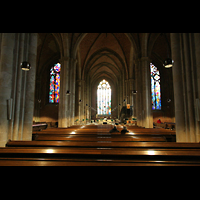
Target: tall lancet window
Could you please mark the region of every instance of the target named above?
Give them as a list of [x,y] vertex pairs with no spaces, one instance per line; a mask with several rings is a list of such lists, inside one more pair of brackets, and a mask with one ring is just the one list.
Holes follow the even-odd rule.
[[151,87],[152,103],[152,109],[155,110],[161,110],[161,96],[160,79],[160,74],[158,69],[151,63],[150,64],[151,80]]
[[52,68],[51,66],[50,73],[50,79],[49,96],[49,103],[59,103],[60,86],[60,73],[61,65],[62,64],[59,63],[55,64]]
[[109,83],[105,80],[102,80],[99,84],[97,88],[97,110],[99,115],[111,115],[111,87]]

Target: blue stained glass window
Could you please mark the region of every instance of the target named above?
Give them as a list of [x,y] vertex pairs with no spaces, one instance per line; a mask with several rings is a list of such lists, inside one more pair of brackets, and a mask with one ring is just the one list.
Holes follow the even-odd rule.
[[59,103],[60,86],[60,71],[61,67],[60,63],[58,63],[54,65],[50,70],[50,81],[49,98],[49,103]]
[[161,96],[160,79],[160,74],[158,69],[151,63],[150,64],[151,80],[151,87],[152,103],[152,109],[155,110],[161,110]]
[[97,88],[97,110],[99,115],[111,115],[111,87],[107,81],[106,80],[102,80],[99,84]]

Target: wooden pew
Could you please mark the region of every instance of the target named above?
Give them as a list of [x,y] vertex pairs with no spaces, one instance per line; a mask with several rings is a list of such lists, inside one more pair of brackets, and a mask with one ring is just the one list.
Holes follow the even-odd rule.
[[11,141],[11,140],[7,142],[6,147],[47,147],[56,147],[54,146],[63,147],[125,147],[123,148],[132,147],[134,144],[134,142],[166,142],[166,139],[162,137],[145,137],[143,138],[139,137],[124,138],[124,140],[123,141],[118,138],[106,138],[110,140],[105,140],[105,138],[93,138],[89,137],[87,138],[83,137],[85,138],[73,138],[78,140],[70,140],[71,138],[65,138],[68,140],[46,141]]
[[[113,127],[114,126],[108,125],[96,126],[94,125],[82,126],[78,125],[80,126],[75,126],[75,128],[72,127],[68,128],[57,129],[53,128],[44,130],[40,132],[33,132],[33,140],[36,140],[37,137],[39,141],[40,136],[45,136],[46,134],[49,138],[50,135],[59,136],[64,135],[62,136],[77,135],[98,135],[96,134],[103,135],[111,135],[109,132]],[[156,137],[158,136],[166,138],[167,141],[172,141],[172,142],[176,141],[176,136],[175,131],[165,130],[166,129],[161,130],[155,129],[150,129],[140,128],[132,126],[133,127],[129,126],[131,127],[127,127],[129,131],[126,135],[139,136],[149,136]],[[117,126],[117,130],[118,128],[119,132],[112,133],[112,135],[117,135],[121,135],[121,131],[123,127],[124,126]]]
[[119,141],[123,142],[124,141],[142,141],[140,142],[149,141],[156,141],[165,142],[167,141],[166,137],[155,136],[127,136],[121,137],[121,135],[114,135],[116,136],[108,135],[83,135],[85,136],[79,135],[68,136],[64,135],[36,135],[34,139],[36,140],[34,141],[114,141]]
[[149,143],[141,142],[139,143],[134,143],[133,142],[134,146],[126,148],[120,147],[121,148],[110,147],[112,148],[76,147],[12,147],[0,148],[0,166],[200,166],[200,144],[194,143],[161,143],[157,142]]

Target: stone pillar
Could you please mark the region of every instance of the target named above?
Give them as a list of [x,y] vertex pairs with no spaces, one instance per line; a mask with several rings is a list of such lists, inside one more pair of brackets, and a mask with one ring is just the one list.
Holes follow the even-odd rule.
[[27,73],[26,87],[25,104],[24,121],[23,140],[32,140],[32,128],[33,116],[34,108],[35,90],[35,85],[36,71],[36,67],[37,49],[37,33],[31,33],[29,37],[29,41],[28,60],[31,64],[31,68]]
[[61,128],[66,128],[68,127],[70,122],[69,121],[70,114],[69,113],[70,111],[69,106],[69,102],[70,96],[68,95],[66,95],[67,90],[69,90],[69,57],[62,57],[60,60],[61,64],[60,81],[60,98],[59,103],[58,120],[58,127]]
[[142,83],[143,95],[142,99],[143,103],[143,126],[146,128],[153,128],[153,115],[152,111],[151,96],[151,90],[150,73],[150,68],[149,64],[150,64],[149,58],[145,57],[143,57],[141,58],[142,74]]
[[142,88],[141,79],[141,74],[140,65],[140,61],[139,59],[135,61],[135,65],[136,71],[135,69],[136,84],[136,88],[137,92],[136,97],[136,110],[137,124],[138,126],[142,126],[142,104],[141,97],[142,91],[141,86]]
[[7,102],[11,97],[12,80],[13,60],[13,51],[14,47],[15,35],[14,33],[2,33],[1,47],[0,52],[0,114],[0,147],[4,147],[7,142],[8,138],[8,128],[9,120],[8,122]]
[[[35,92],[35,84],[36,66],[37,44],[37,33],[17,33],[15,34],[2,34],[1,49],[1,55],[0,62],[1,60],[0,71],[0,84],[2,80],[2,84],[0,86],[0,93],[4,95],[0,99],[0,104],[4,104],[0,106],[1,112],[2,113],[6,111],[7,112],[1,115],[0,123],[3,123],[0,128],[1,132],[3,130],[4,134],[0,134],[0,140],[1,146],[6,143],[8,139],[17,140],[32,140],[32,126],[34,106]],[[28,71],[21,71],[20,63],[24,61],[28,61],[31,65],[31,69]],[[8,122],[7,109],[7,104],[4,102],[12,102],[12,104],[9,108],[11,112],[11,116]]]
[[21,102],[21,97],[22,79],[22,70],[20,66],[20,64],[24,59],[24,53],[25,37],[25,33],[20,33],[22,34],[18,34],[18,38],[19,42],[16,48],[15,49],[15,56],[19,58],[14,60],[16,60],[16,64],[13,81],[14,82],[13,85],[14,89],[12,99],[13,97],[13,116],[11,120],[13,124],[13,128],[10,128],[9,137],[9,138],[14,140],[18,140],[19,132],[19,126],[20,118],[21,106],[20,108]]
[[[83,118],[81,116],[81,108],[83,105],[83,99],[81,94],[82,84],[82,80],[77,80],[76,83],[77,84],[76,88],[77,98],[75,102],[77,102],[77,105],[75,107],[76,111],[75,109],[76,117],[74,118],[79,120],[79,122],[83,120]],[[82,100],[81,101],[81,102],[78,101]]]
[[76,84],[76,67],[77,59],[71,58],[70,61],[70,92],[71,90],[70,99],[70,113],[69,111],[70,115],[70,126],[73,125],[74,125],[75,109],[75,90],[76,86],[75,88]]
[[179,142],[186,142],[185,120],[184,118],[185,114],[184,113],[183,88],[182,83],[183,85],[182,72],[180,52],[181,51],[180,46],[180,34],[178,33],[171,33],[171,41],[172,59],[174,60],[173,73],[174,94],[175,108],[176,128],[176,141]]
[[81,98],[82,102],[80,108],[80,119],[84,119],[86,123],[86,119],[84,115],[84,110],[86,105],[85,100],[85,94],[84,90],[85,92],[84,85],[85,81],[83,80],[81,80],[81,90],[80,88],[81,92],[80,90],[81,94]]
[[134,106],[135,108],[134,101],[134,96],[132,92],[134,89],[134,79],[129,79],[129,96],[130,102],[129,102],[132,109],[132,116],[130,117],[134,117],[135,113],[134,112]]
[[[196,110],[195,108],[196,114],[196,141],[199,142],[200,140],[200,104],[199,106],[200,101],[200,55],[199,57],[200,53],[200,33],[194,33],[194,42],[195,40],[194,44],[195,50],[196,66],[196,78],[197,88],[196,93],[197,95],[195,100],[196,100],[195,106]],[[197,103],[198,101],[199,103]]]
[[194,92],[193,90],[194,88],[192,82],[192,65],[190,55],[190,51],[192,51],[192,49],[190,49],[189,42],[189,33],[184,33],[183,36],[183,41],[184,49],[183,47],[185,65],[186,87],[186,100],[188,112],[187,112],[188,124],[189,130],[187,135],[188,139],[187,140],[191,142],[195,142],[195,121],[194,104],[194,100],[193,96]]

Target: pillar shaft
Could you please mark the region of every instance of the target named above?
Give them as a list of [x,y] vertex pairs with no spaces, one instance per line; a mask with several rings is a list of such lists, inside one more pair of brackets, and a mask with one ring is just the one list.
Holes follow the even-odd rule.
[[182,87],[183,82],[181,65],[180,48],[180,37],[179,33],[172,33],[171,36],[172,59],[174,60],[173,73],[174,94],[175,108],[176,128],[176,141],[179,142],[185,142],[186,140],[185,122],[184,115],[185,117],[184,110],[184,103],[183,98],[184,100],[183,93],[183,85]]
[[24,140],[32,140],[32,126],[34,107],[35,88],[36,69],[36,65],[37,49],[37,33],[31,33],[30,36],[29,41],[28,60],[31,64],[31,69],[30,71],[24,73],[27,73],[26,87],[25,104],[24,122],[23,139]]
[[1,44],[0,61],[0,100],[1,98],[0,105],[0,145],[1,147],[5,145],[8,139],[8,126],[9,122],[8,119],[7,104],[7,100],[11,98],[12,79],[13,59],[13,50],[14,46],[15,34],[9,33],[3,33],[2,36]]
[[61,62],[61,66],[60,87],[60,95],[59,106],[58,123],[58,127],[61,128],[66,128],[71,125],[69,125],[69,119],[70,115],[69,110],[69,100],[70,96],[68,95],[66,95],[67,90],[71,90],[69,88],[69,57],[62,57],[60,61]]

